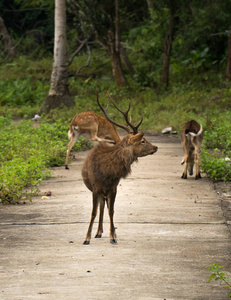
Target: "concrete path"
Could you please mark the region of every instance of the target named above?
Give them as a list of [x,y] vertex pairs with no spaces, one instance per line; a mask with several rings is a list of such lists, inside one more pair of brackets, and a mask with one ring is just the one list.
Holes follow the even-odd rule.
[[[0,299],[12,300],[53,299],[57,300],[76,299],[113,299],[178,299],[217,300],[228,299],[226,289],[215,281],[208,283],[208,277],[212,274],[206,269],[213,263],[224,265],[227,272],[231,270],[230,250],[231,250],[230,235],[222,212],[217,194],[214,192],[212,183],[205,177],[197,181],[191,177],[187,180],[181,180],[182,167],[180,163],[183,155],[178,138],[147,136],[147,139],[159,147],[157,154],[139,159],[139,163],[133,163],[132,175],[120,182],[115,205],[115,224],[117,228],[118,245],[111,245],[109,239],[109,225],[107,211],[105,211],[104,233],[102,239],[94,239],[94,234],[89,246],[83,245],[91,214],[91,192],[84,186],[81,176],[81,167],[87,152],[76,153],[77,160],[71,164],[69,172],[62,167],[53,169],[53,178],[43,182],[40,196],[33,199],[31,204],[11,206],[0,206]],[[42,201],[41,195],[47,191],[52,191],[52,196]],[[97,221],[92,232],[96,233]]]

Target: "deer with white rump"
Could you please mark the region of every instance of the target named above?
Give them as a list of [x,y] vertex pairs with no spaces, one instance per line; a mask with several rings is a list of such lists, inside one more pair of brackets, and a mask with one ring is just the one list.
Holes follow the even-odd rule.
[[85,240],[83,244],[87,246],[90,242],[92,229],[97,212],[98,206],[100,207],[99,222],[95,238],[101,238],[103,231],[103,218],[105,203],[106,201],[107,204],[110,222],[110,242],[114,244],[117,243],[115,227],[113,222],[114,210],[114,204],[117,191],[117,187],[121,178],[125,178],[131,171],[131,164],[140,157],[146,156],[155,153],[158,148],[147,141],[144,137],[142,132],[138,133],[138,128],[142,122],[142,118],[137,126],[132,125],[128,118],[128,113],[130,109],[130,103],[127,111],[122,111],[113,101],[109,94],[109,97],[114,106],[124,115],[128,127],[115,122],[108,117],[107,110],[104,110],[97,97],[98,104],[104,113],[107,119],[114,124],[126,130],[128,133],[121,141],[112,147],[105,143],[101,143],[91,151],[85,160],[82,170],[82,176],[85,184],[92,193],[93,200],[93,204],[90,223],[88,229]]
[[187,179],[187,170],[189,173],[189,175],[193,175],[193,172],[194,162],[196,166],[196,170],[195,179],[199,179],[201,178],[199,166],[199,157],[200,147],[203,137],[203,130],[202,125],[198,124],[196,121],[192,120],[185,123],[181,133],[181,139],[182,145],[184,152],[184,157],[181,164],[183,165],[185,162],[183,173],[181,178],[186,179]]
[[105,142],[115,144],[120,142],[120,138],[115,128],[108,120],[96,113],[88,111],[90,112],[83,112],[79,114],[75,115],[71,122],[69,131],[68,132],[68,136],[70,140],[68,147],[65,164],[65,168],[69,170],[68,163],[69,156],[72,148],[80,136],[80,135],[89,134],[92,141]]

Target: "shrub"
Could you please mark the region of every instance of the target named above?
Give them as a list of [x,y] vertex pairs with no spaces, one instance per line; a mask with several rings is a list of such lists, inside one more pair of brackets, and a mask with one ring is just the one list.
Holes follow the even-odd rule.
[[231,150],[231,123],[229,122],[225,122],[224,118],[220,123],[215,124],[211,127],[209,131],[205,131],[204,143],[206,148],[209,149],[217,149],[215,148],[221,149],[225,151],[227,151]]
[[30,105],[41,104],[45,97],[46,91],[48,87],[40,81],[33,82],[30,78],[28,78],[23,80],[19,79],[10,81],[11,80],[4,80],[0,81],[0,105],[6,105],[15,107],[17,106],[29,104]]
[[202,160],[201,165],[204,171],[212,180],[217,181],[230,181],[231,179],[231,134],[230,111],[221,115],[214,119],[212,124],[209,130],[205,130],[204,134],[204,138],[202,146],[202,151],[201,158]]
[[202,160],[201,164],[202,168],[204,171],[212,180],[217,181],[230,181],[231,179],[231,162],[229,158],[230,157],[231,157],[231,151],[229,152],[230,156],[228,157],[227,155],[227,158],[223,155],[221,153],[218,149],[214,149],[214,151],[210,152],[208,150],[204,150],[201,155]]
[[8,118],[3,116],[0,116],[0,129],[10,124],[11,123],[11,119]]

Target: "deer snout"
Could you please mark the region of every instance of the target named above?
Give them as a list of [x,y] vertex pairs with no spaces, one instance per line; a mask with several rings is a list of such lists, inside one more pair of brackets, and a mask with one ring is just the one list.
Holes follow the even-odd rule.
[[158,151],[158,147],[157,146],[153,146],[153,148],[150,152],[150,154],[153,154]]

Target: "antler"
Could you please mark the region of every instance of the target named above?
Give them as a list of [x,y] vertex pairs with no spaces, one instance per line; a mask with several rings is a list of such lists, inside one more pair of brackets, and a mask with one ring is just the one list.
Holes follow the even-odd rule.
[[[103,108],[99,101],[98,96],[98,91],[97,93],[97,102],[100,108],[103,112],[108,121],[117,126],[123,129],[129,133],[130,133],[129,127],[126,126],[118,123],[114,121],[109,117],[107,113],[109,107],[109,103],[108,101],[106,109]],[[113,101],[111,102],[115,105],[113,102]],[[129,104],[129,108],[130,110],[130,106]]]
[[134,126],[129,120],[128,117],[128,113],[130,110],[130,99],[129,102],[129,106],[127,110],[126,111],[122,111],[114,102],[110,96],[109,92],[108,95],[111,101],[117,110],[121,112],[124,116],[127,124],[132,128],[134,134],[138,133],[138,129],[141,124],[143,120],[143,116],[142,115],[141,120],[138,124],[139,125]]

